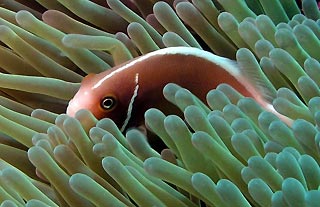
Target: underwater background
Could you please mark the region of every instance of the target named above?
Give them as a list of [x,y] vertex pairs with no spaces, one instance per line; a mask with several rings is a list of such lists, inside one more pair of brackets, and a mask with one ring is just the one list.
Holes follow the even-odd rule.
[[[220,206],[320,206],[320,129],[320,63],[320,14],[317,0],[297,1],[291,0],[116,0],[0,0],[0,199],[1,207],[26,206]],[[90,111],[81,110],[73,118],[65,114],[68,103],[80,87],[82,79],[88,74],[101,72],[153,51],[175,46],[196,47],[237,61],[243,76],[253,76],[252,83],[263,82],[269,89],[268,99],[276,111],[291,121],[285,122],[273,113],[267,111],[251,98],[245,97],[227,84],[222,84],[208,93],[206,102],[201,101],[187,90],[173,84],[166,85],[162,95],[181,110],[183,117],[172,114],[166,114],[155,108],[149,109],[145,114],[146,125],[164,145],[164,149],[154,149],[156,145],[140,130],[135,127],[123,133],[110,118],[97,120]]]

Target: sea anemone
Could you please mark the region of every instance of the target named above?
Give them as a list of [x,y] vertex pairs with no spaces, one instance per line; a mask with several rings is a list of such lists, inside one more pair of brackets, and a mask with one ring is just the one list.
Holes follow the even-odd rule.
[[[183,1],[121,1],[117,0],[73,1],[62,0],[56,1],[10,1],[2,1],[0,9],[1,67],[0,80],[1,91],[0,122],[1,141],[0,148],[0,194],[1,206],[260,206],[318,206],[320,193],[319,116],[320,73],[319,54],[319,9],[315,0],[303,0],[301,10],[294,0],[264,1],[225,0]],[[207,94],[207,103],[202,102],[186,89],[170,82],[163,90],[164,97],[183,111],[183,117],[163,114],[159,109],[151,108],[145,114],[146,126],[165,144],[165,148],[158,152],[141,129],[129,129],[124,135],[110,118],[98,120],[88,111],[80,109],[73,118],[64,114],[68,102],[80,87],[80,82],[86,74],[100,72],[138,56],[166,47],[173,46],[197,47],[237,61],[244,75],[252,77],[251,82],[258,87],[262,85],[269,89],[268,99],[279,113],[291,122],[285,122],[276,115],[266,111],[252,99],[244,97],[228,85],[222,84]]]

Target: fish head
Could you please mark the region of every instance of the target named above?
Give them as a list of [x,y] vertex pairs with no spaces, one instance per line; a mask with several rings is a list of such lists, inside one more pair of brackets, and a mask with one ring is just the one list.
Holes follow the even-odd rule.
[[75,116],[76,112],[82,109],[89,110],[97,119],[108,118],[112,119],[116,123],[119,128],[125,129],[131,117],[133,103],[137,95],[138,91],[138,75],[136,74],[132,77],[128,74],[121,78],[121,74],[116,74],[108,76],[107,74],[91,74],[86,76],[82,82],[80,88],[73,98],[69,102],[66,113],[70,116]]

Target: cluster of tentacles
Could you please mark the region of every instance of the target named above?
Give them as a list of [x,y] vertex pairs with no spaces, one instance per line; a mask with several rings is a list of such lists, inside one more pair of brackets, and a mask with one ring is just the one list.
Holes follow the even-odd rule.
[[[320,190],[320,130],[320,63],[320,13],[316,0],[304,0],[299,4],[293,0],[168,0],[164,1],[150,0],[52,0],[20,1],[2,0],[0,6],[0,197],[1,206],[187,206],[319,206]],[[205,104],[185,89],[173,84],[167,85],[163,92],[168,101],[179,107],[185,117],[166,115],[157,109],[149,109],[145,114],[146,125],[160,138],[167,147],[160,152],[154,150],[143,133],[136,129],[131,129],[123,135],[111,119],[97,120],[89,111],[80,110],[73,119],[64,113],[68,102],[77,91],[84,76],[89,73],[98,73],[149,52],[172,46],[196,47],[237,61],[244,74],[256,74],[253,82],[263,80],[270,89],[269,97],[278,112],[294,121],[290,127],[275,115],[266,111],[252,99],[244,97],[230,86],[223,84],[209,92]]]

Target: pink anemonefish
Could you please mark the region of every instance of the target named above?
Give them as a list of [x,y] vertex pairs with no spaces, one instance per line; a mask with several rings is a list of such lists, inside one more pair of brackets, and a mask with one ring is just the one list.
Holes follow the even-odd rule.
[[111,118],[119,127],[122,131],[130,127],[136,127],[144,124],[144,112],[151,107],[157,108],[163,111],[164,113],[172,111],[173,105],[164,99],[162,92],[164,86],[168,83],[175,83],[189,90],[203,101],[206,101],[206,95],[210,90],[215,88],[222,83],[226,83],[232,86],[244,96],[251,97],[264,107],[268,109],[271,105],[262,98],[261,92],[256,89],[241,73],[236,61],[221,57],[199,49],[186,47],[172,47],[155,51],[131,60],[99,74],[89,74],[82,82],[80,89],[69,103],[67,110],[68,115],[73,116],[79,109],[89,109],[98,119],[105,118]]

